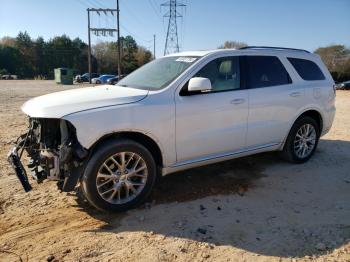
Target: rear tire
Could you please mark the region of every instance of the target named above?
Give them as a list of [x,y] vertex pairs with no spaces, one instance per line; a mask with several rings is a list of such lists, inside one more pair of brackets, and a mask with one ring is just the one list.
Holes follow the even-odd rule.
[[311,158],[315,151],[317,147],[320,135],[320,128],[317,122],[313,118],[305,116],[296,120],[289,133],[283,149],[282,155],[284,159],[292,163],[303,163],[307,161]]
[[89,161],[81,180],[81,188],[84,195],[90,204],[100,210],[116,212],[124,211],[135,207],[143,202],[149,195],[155,183],[157,171],[155,162],[150,152],[142,145],[132,140],[126,139],[119,139],[117,140],[109,140],[99,146]]

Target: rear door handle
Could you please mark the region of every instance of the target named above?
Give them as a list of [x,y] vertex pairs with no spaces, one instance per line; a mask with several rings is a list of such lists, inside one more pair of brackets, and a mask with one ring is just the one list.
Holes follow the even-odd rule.
[[289,94],[291,97],[297,97],[301,96],[302,93],[300,92],[293,92]]
[[241,104],[245,102],[245,99],[240,98],[238,99],[234,99],[231,101],[231,105],[232,104],[236,105]]

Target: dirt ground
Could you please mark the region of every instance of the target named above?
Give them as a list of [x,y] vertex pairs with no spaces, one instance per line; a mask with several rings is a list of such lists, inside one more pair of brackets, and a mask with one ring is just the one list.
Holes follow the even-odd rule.
[[121,214],[102,214],[89,207],[79,193],[60,193],[53,182],[45,182],[39,185],[31,180],[34,190],[25,194],[6,160],[6,155],[16,137],[26,129],[26,118],[20,110],[21,104],[31,97],[64,89],[50,81],[0,81],[0,261],[87,261],[300,261],[350,261],[350,91],[338,91],[336,119],[330,132],[321,139],[317,152],[307,164],[293,165],[280,160],[276,153],[262,154],[170,175],[160,180],[148,202],[140,208]]

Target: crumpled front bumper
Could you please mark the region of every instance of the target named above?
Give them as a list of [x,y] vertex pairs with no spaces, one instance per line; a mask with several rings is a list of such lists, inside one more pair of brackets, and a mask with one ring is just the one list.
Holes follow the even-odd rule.
[[[14,147],[10,151],[7,156],[8,160],[15,172],[26,193],[32,189],[30,184],[26,170],[28,170],[28,174],[39,184],[44,180],[57,181],[57,185],[60,190],[65,192],[69,192],[74,190],[82,174],[88,159],[89,152],[79,144],[76,138],[74,127],[64,120],[52,119],[37,119],[31,118],[28,132],[19,136]],[[25,169],[21,160],[24,150],[27,154],[29,159],[27,169]]]
[[25,169],[18,154],[18,146],[16,146],[12,148],[8,154],[7,158],[9,162],[13,168],[15,172],[17,177],[22,185],[25,192],[29,192],[32,188],[29,182],[27,174]]

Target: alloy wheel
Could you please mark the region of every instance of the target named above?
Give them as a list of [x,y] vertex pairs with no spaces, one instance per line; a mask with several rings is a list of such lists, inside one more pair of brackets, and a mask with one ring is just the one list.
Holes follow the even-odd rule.
[[309,124],[303,124],[299,129],[296,134],[294,141],[294,151],[297,156],[302,159],[308,157],[312,152],[314,148],[316,143],[316,139],[317,135],[316,136],[316,131],[313,125]]
[[140,194],[146,183],[148,174],[148,169],[145,161],[141,156],[136,153],[130,152],[119,152],[106,159],[100,167],[96,179],[96,185],[98,193],[102,199],[112,204],[123,204],[129,202],[135,198]]

